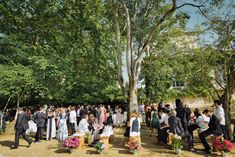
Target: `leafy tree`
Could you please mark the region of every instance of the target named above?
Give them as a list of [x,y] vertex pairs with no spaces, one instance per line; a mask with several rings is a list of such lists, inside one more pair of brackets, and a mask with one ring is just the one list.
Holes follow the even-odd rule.
[[[149,53],[150,48],[159,41],[164,35],[166,31],[167,33],[170,29],[174,29],[170,26],[177,26],[178,22],[174,15],[175,11],[183,6],[192,5],[188,3],[183,4],[177,7],[177,0],[172,0],[171,3],[168,1],[137,1],[139,0],[132,1],[128,1],[120,0],[116,1],[112,0],[113,14],[113,20],[115,24],[116,39],[116,43],[118,58],[118,77],[119,83],[122,89],[122,92],[126,99],[129,105],[130,112],[138,109],[137,94],[137,81],[138,81],[141,69],[141,66],[144,56]],[[125,87],[125,82],[122,75],[123,67],[123,63],[122,56],[126,56],[124,61],[127,69],[128,77],[128,88]],[[181,15],[180,17],[185,17]],[[122,49],[124,46],[124,50]]]

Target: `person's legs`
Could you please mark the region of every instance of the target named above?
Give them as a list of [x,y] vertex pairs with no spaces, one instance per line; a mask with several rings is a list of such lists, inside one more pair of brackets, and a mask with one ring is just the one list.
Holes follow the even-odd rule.
[[44,131],[44,127],[40,127],[40,128],[39,132],[40,130],[39,135],[39,139],[42,140],[43,140]]
[[22,134],[23,138],[29,143],[27,144],[31,144],[32,142],[32,140],[27,136],[25,132],[27,131],[25,129]]
[[160,139],[161,135],[161,131],[160,127],[158,127],[158,131],[157,140],[159,144],[161,141],[161,137]]
[[223,134],[224,139],[229,139],[227,137],[226,126],[225,125],[221,125],[220,123],[220,127]]
[[211,148],[208,143],[206,139],[206,137],[210,135],[211,133],[212,135],[212,131],[207,129],[208,130],[206,130],[199,134],[199,137],[206,151],[210,151],[211,149]]
[[75,134],[76,133],[75,128],[75,123],[71,123],[72,134]]
[[188,132],[185,133],[181,135],[182,139],[187,138],[189,150],[192,149],[193,149],[193,140],[191,134]]
[[22,134],[22,129],[17,129],[15,133],[15,141],[14,148],[18,148],[20,135]]
[[[169,128],[164,128],[159,130],[160,133],[159,133],[158,138],[160,140],[160,142],[163,142],[164,144],[167,144],[167,137],[168,137],[168,134],[167,131]],[[158,142],[159,142],[159,141]]]
[[190,126],[189,124],[188,131],[191,135],[192,137],[193,140],[193,131],[197,129],[197,128],[201,128],[197,125],[199,124],[191,124]]
[[35,137],[35,142],[38,142],[39,140],[39,138],[40,134],[39,136],[40,132],[40,127],[37,127],[37,131]]

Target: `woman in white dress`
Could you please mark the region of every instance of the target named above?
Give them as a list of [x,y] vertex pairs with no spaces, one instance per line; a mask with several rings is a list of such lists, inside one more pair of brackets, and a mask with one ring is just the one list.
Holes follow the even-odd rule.
[[63,141],[68,138],[68,134],[67,121],[67,116],[65,112],[65,109],[63,108],[61,108],[61,112],[60,115],[58,128],[57,135],[57,139]]
[[122,111],[120,107],[118,105],[115,110],[116,114],[116,125],[122,127],[122,117],[121,113]]
[[102,105],[101,104],[100,110],[99,123],[100,128],[104,127],[103,126],[103,123],[106,119],[106,110],[104,106]]
[[51,139],[56,137],[56,127],[55,120],[53,112],[49,110],[47,113],[47,131],[46,138],[47,140],[51,140]]

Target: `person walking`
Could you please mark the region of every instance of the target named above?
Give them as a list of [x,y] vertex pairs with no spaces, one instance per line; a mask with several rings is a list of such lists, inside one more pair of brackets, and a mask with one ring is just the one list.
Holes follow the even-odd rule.
[[13,147],[11,148],[14,149],[18,149],[19,143],[19,139],[21,135],[22,135],[22,137],[28,142],[28,146],[29,148],[32,142],[32,138],[31,140],[26,134],[26,131],[29,127],[28,122],[30,119],[30,117],[28,113],[26,113],[26,109],[22,110],[22,108],[19,109],[19,114],[18,114],[15,126],[15,143]]

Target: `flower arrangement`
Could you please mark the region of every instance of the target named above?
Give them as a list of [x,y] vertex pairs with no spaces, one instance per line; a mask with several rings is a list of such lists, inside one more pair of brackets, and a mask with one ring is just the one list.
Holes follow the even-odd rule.
[[95,147],[97,151],[101,153],[102,152],[103,152],[105,148],[105,144],[101,141],[100,141],[96,143]]
[[141,144],[138,142],[128,142],[128,146],[131,152],[136,153],[138,153],[139,150],[142,150]]
[[70,148],[70,149],[74,149],[78,147],[79,147],[80,143],[80,139],[77,137],[73,137],[66,139],[63,144],[63,147]]
[[182,138],[180,136],[176,135],[174,135],[174,138],[173,138],[171,146],[173,147],[171,148],[175,150],[178,149],[182,149],[183,147]]
[[222,151],[226,153],[229,152],[231,152],[233,150],[234,146],[229,140],[221,139],[216,139],[213,144],[214,144],[214,147],[218,150],[222,152]]

